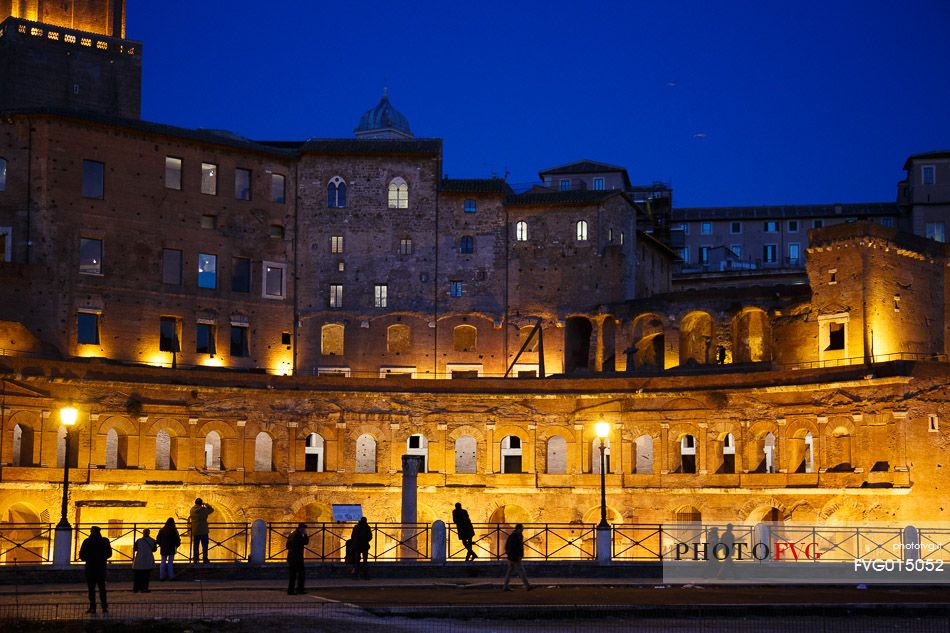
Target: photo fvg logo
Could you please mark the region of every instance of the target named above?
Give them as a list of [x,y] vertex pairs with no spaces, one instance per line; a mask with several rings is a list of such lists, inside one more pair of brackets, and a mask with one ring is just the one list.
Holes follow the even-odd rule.
[[753,544],[742,542],[728,543],[724,542],[710,543],[705,542],[687,543],[679,543],[675,546],[674,559],[678,561],[701,561],[754,560],[761,561],[770,560],[790,562],[805,561],[816,561],[820,559],[822,554],[816,542],[805,543],[785,541],[777,541],[772,544],[761,542]]

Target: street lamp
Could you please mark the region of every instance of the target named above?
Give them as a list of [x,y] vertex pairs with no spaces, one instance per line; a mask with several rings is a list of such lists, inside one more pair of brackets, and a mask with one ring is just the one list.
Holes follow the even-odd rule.
[[601,520],[597,527],[599,529],[605,529],[609,527],[606,516],[606,498],[605,487],[606,461],[605,457],[606,441],[610,432],[610,423],[603,421],[595,423],[595,432],[599,440],[600,455],[601,493]]
[[62,500],[61,517],[60,522],[56,525],[57,529],[71,529],[67,516],[69,474],[70,454],[70,429],[76,422],[78,415],[77,409],[73,407],[62,407],[59,412],[61,422],[65,430],[64,455],[63,489]]

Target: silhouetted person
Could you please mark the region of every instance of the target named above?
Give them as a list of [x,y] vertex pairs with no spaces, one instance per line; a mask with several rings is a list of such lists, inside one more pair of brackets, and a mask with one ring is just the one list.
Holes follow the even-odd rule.
[[353,551],[354,575],[360,575],[361,571],[364,578],[368,578],[368,555],[371,541],[373,537],[372,530],[368,523],[367,519],[363,516],[354,527],[351,534],[351,544]]
[[150,529],[147,528],[143,530],[143,536],[134,542],[133,549],[133,593],[149,592],[149,582],[151,572],[155,565],[154,557],[154,553],[158,548],[158,544],[150,535]]
[[93,526],[90,530],[90,536],[82,542],[79,552],[79,557],[85,564],[85,575],[88,588],[89,608],[86,612],[92,614],[96,613],[96,587],[99,591],[99,600],[101,604],[103,613],[108,613],[108,606],[106,586],[106,570],[107,560],[113,555],[110,541],[101,535],[101,530],[99,526]]
[[504,581],[503,590],[510,591],[509,583],[511,575],[513,571],[519,575],[523,583],[526,590],[530,591],[532,588],[527,578],[523,563],[524,551],[523,524],[517,523],[514,530],[508,537],[505,546],[505,551],[508,561],[508,565]]
[[157,537],[157,541],[159,546],[160,562],[160,580],[174,580],[173,561],[178,548],[181,544],[180,534],[173,518],[168,518],[165,524],[159,531]]
[[287,539],[287,557],[289,572],[288,595],[301,594],[305,593],[305,547],[309,542],[306,523],[300,523]]
[[189,517],[192,539],[192,559],[193,563],[199,563],[199,544],[203,551],[203,562],[208,564],[209,560],[208,556],[209,536],[208,516],[214,512],[213,508],[209,505],[204,503],[201,498],[197,498],[194,505],[191,509]]
[[729,523],[719,540],[720,543],[727,548],[727,555],[723,558],[719,576],[722,578],[732,578],[735,571],[733,565],[734,559],[735,537],[733,530],[733,525]]
[[725,346],[719,345],[717,349],[717,363],[721,365],[725,364],[726,356],[726,351]]
[[467,552],[465,560],[467,562],[478,557],[473,548],[473,542],[475,535],[475,531],[467,511],[462,507],[461,503],[456,503],[452,515],[456,528],[457,533]]

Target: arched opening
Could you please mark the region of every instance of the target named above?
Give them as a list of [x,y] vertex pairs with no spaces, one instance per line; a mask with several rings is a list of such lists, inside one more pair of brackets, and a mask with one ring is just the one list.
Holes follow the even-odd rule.
[[[601,474],[601,438],[594,438],[592,442],[591,453],[591,473],[596,474]],[[604,458],[605,473],[611,473],[610,458],[610,439],[605,439],[603,460]]]
[[32,428],[24,424],[16,424],[13,429],[13,440],[12,444],[13,452],[12,459],[13,461],[12,466],[33,466],[34,436]]
[[735,474],[736,470],[736,448],[734,436],[730,433],[725,433],[718,438],[721,443],[720,454],[720,465],[716,472],[719,474]]
[[125,434],[119,434],[116,428],[111,428],[106,432],[105,455],[105,468],[110,469],[122,469],[127,468],[128,438]]
[[426,438],[420,434],[413,434],[407,440],[407,445],[406,454],[410,455],[422,457],[422,467],[419,472],[423,473],[428,472],[428,443]]
[[259,432],[255,438],[254,453],[255,454],[254,467],[255,472],[269,472],[274,470],[273,455],[273,440],[269,434],[265,432]]
[[459,474],[472,474],[476,473],[477,442],[474,437],[468,435],[464,435],[455,440],[455,472]]
[[519,436],[510,435],[503,438],[500,447],[500,461],[502,473],[522,473],[522,442]]
[[852,462],[852,450],[850,430],[844,426],[838,426],[832,430],[829,438],[827,454],[829,467],[827,471],[834,472],[849,472],[853,471]]
[[[78,468],[79,433],[76,429],[69,433],[70,443],[69,468]],[[67,431],[65,427],[60,426],[57,431],[57,467],[61,468],[64,466],[65,450],[65,442]]]
[[592,325],[590,321],[584,317],[577,316],[566,319],[565,336],[565,372],[570,373],[590,369],[590,357]]
[[473,352],[477,351],[477,330],[474,326],[468,325],[459,325],[454,327],[453,332],[453,350],[459,352]]
[[588,224],[586,220],[581,220],[576,223],[575,228],[575,236],[577,241],[588,241]]
[[339,324],[326,324],[321,327],[321,354],[325,356],[344,356],[344,326]]
[[[534,330],[535,326],[533,324],[528,326],[519,327],[519,349],[524,345],[528,338]],[[535,335],[530,341],[524,351],[527,352],[538,352],[539,335]]]
[[213,471],[223,470],[221,435],[216,431],[211,431],[206,435],[204,449],[204,466],[206,470],[215,470]]
[[696,441],[694,436],[688,434],[681,436],[679,444],[679,452],[680,462],[679,467],[674,471],[679,473],[696,474]]
[[[2,517],[4,521],[3,530],[5,538],[4,546],[0,548],[0,552],[4,552],[4,561],[10,564],[18,564],[41,563],[49,559],[49,549],[50,538],[44,536],[46,525],[40,516],[29,506],[23,503],[15,503],[9,509],[6,516]],[[10,547],[10,541],[17,543],[20,547]]]
[[684,505],[674,511],[673,519],[675,523],[702,523],[702,514],[697,508],[691,505]]
[[360,473],[373,473],[377,472],[377,462],[376,458],[377,446],[376,440],[372,436],[367,434],[363,434],[357,439],[356,446],[356,457],[355,472]]
[[494,510],[490,516],[488,522],[491,523],[513,525],[520,523],[530,523],[530,516],[527,511],[523,507],[513,504],[508,504],[499,507]]
[[325,467],[324,462],[324,440],[320,434],[314,432],[307,435],[305,442],[305,472],[324,472]]
[[345,208],[347,205],[347,186],[345,182],[341,177],[338,176],[331,179],[327,186],[327,208]]
[[802,474],[814,472],[814,437],[812,433],[804,429],[798,429],[789,436],[787,441],[788,453],[788,464],[790,472]]
[[405,180],[400,177],[391,179],[388,190],[388,208],[392,208],[404,209],[408,208],[408,186]]
[[160,429],[156,435],[155,442],[155,468],[159,470],[176,470],[176,465],[175,461],[176,453],[176,438],[170,435],[168,431],[164,429]]
[[411,331],[409,326],[402,324],[394,324],[387,327],[387,352],[391,354],[401,354],[410,352],[411,348]]
[[734,339],[733,362],[741,363],[746,362],[761,362],[771,360],[770,326],[767,314],[763,310],[756,308],[748,308],[735,317],[733,335]]
[[663,321],[659,316],[652,314],[647,314],[637,317],[633,329],[633,344],[627,351],[628,356],[627,365],[628,370],[647,369],[660,370],[665,368],[665,342]]
[[524,221],[518,221],[516,224],[516,241],[528,241],[528,224]]
[[644,434],[635,439],[635,468],[634,472],[637,474],[652,474],[654,457],[653,442],[652,436]]
[[565,438],[559,435],[553,435],[547,440],[546,455],[546,474],[566,474],[567,470],[567,443]]
[[775,473],[775,468],[776,448],[775,437],[773,433],[767,432],[758,436],[756,440],[756,453],[752,462],[756,466],[753,472],[762,473]]
[[681,323],[680,334],[680,365],[708,364],[714,362],[712,348],[713,323],[710,315],[705,312],[691,312],[684,317]]

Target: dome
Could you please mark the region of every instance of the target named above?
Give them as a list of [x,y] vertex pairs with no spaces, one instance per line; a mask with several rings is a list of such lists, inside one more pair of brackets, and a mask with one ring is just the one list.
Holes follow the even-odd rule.
[[387,139],[414,138],[409,126],[408,119],[394,108],[388,98],[388,92],[385,88],[382,97],[377,105],[362,115],[358,126],[354,131],[356,136],[360,138]]

